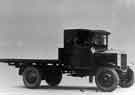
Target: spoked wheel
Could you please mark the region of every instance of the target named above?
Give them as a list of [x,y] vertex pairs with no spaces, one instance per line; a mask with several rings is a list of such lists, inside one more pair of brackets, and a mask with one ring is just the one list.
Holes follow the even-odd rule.
[[133,85],[134,81],[134,73],[129,67],[127,71],[125,74],[120,73],[120,78],[121,76],[120,83],[119,85],[124,88],[127,88]]
[[114,70],[116,69],[110,68],[106,68],[108,67],[104,68],[101,68],[97,71],[95,79],[96,83],[97,86],[100,90],[109,92],[115,90],[116,89],[118,84],[119,84],[119,77],[116,71]]
[[29,88],[36,88],[40,86],[41,80],[41,76],[37,68],[33,67],[28,67],[24,69],[23,76],[23,81],[26,87]]
[[45,79],[49,86],[56,86],[61,82],[62,78],[62,72],[58,70],[54,71],[48,71],[45,76]]

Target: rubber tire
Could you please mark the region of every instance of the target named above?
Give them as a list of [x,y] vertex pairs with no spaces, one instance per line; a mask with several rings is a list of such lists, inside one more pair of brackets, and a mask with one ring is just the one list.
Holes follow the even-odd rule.
[[[134,73],[132,69],[128,68],[128,70],[126,76],[128,74],[130,76],[130,80],[128,82],[124,83],[123,84],[121,79],[119,86],[120,84],[120,87],[125,88],[127,88],[133,85],[134,81]],[[129,77],[128,76],[128,78],[129,78]],[[125,79],[125,78],[124,77],[124,79]]]
[[[95,77],[95,81],[98,88],[99,89],[102,91],[106,92],[110,92],[116,89],[118,84],[119,84],[119,78],[118,74],[115,69],[107,67],[103,67],[98,69]],[[105,74],[106,73],[110,73],[112,75],[113,79],[113,84],[109,87],[102,86],[99,80],[98,80],[101,75],[101,74]]]
[[[34,67],[26,67],[24,70],[23,75],[23,79],[24,85],[28,88],[38,88],[40,86],[41,82],[41,77],[40,73],[38,69]],[[30,71],[34,71],[36,75],[36,77],[37,77],[35,82],[33,83],[31,83],[27,80],[28,76],[28,72],[32,72]]]
[[48,85],[51,86],[58,86],[59,82],[60,83],[62,79],[62,72],[61,71],[57,71],[53,70],[55,71],[48,71],[45,76],[45,79]]

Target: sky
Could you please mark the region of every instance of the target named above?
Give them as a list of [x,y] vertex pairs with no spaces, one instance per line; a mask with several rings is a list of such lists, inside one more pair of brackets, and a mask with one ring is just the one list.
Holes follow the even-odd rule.
[[134,58],[133,52],[135,47],[134,42],[135,38],[134,37],[135,32],[134,31],[134,23],[135,11],[134,13],[135,5],[135,0],[0,0],[0,52],[0,57],[3,58],[57,58],[58,52],[58,48],[63,46],[63,30],[66,28],[76,28],[99,29],[103,29],[111,32],[112,34],[110,35],[109,44],[111,48],[123,50],[127,51],[129,53],[129,57],[132,61]]
[[20,58],[38,58],[51,57],[51,56],[55,57],[57,52],[56,49],[57,51],[59,36],[59,31],[61,31],[61,22],[59,14],[59,2],[56,2],[56,0],[9,0],[0,0],[0,47],[0,52],[1,52],[0,56],[2,57],[6,57],[13,58],[11,57]]

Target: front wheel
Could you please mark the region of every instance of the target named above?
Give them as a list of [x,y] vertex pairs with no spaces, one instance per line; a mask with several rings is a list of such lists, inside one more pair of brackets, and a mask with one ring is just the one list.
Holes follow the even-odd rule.
[[120,73],[119,76],[121,77],[120,82],[119,86],[120,85],[122,88],[127,88],[133,85],[134,81],[134,73],[132,69],[128,68],[127,72],[124,74]]
[[102,91],[108,92],[112,91],[116,89],[118,84],[119,84],[119,78],[118,74],[115,69],[107,67],[101,67],[103,68],[99,68],[97,71],[95,78],[96,84],[98,88]]

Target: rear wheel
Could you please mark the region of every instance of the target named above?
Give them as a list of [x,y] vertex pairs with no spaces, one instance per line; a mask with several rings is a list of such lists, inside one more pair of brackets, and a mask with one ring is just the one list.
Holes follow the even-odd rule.
[[127,88],[133,85],[134,81],[134,73],[129,67],[127,71],[127,72],[123,74],[121,73],[119,74],[120,78],[121,76],[120,83],[119,85],[124,88]]
[[56,86],[61,82],[62,78],[62,72],[59,70],[56,70],[52,71],[48,71],[45,76],[45,79],[49,86]]
[[23,81],[26,87],[29,88],[36,88],[40,86],[41,81],[41,77],[40,73],[37,68],[33,67],[28,67],[24,69],[23,76]]
[[114,70],[116,69],[106,67],[104,68],[99,68],[96,74],[95,78],[96,84],[97,86],[100,90],[109,92],[115,90],[116,89],[118,84],[119,84],[119,77],[116,71]]

